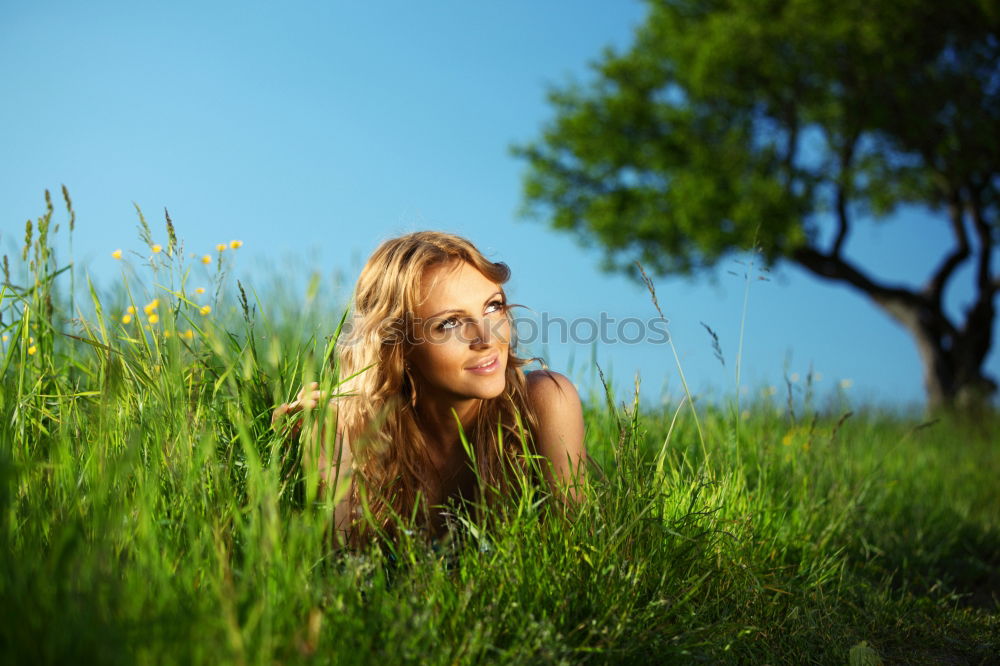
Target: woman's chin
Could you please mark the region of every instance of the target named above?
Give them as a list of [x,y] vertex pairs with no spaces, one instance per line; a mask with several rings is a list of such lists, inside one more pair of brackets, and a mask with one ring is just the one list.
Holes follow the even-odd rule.
[[477,388],[474,392],[476,398],[487,400],[498,398],[503,394],[506,387],[505,377],[501,374],[497,379],[499,381],[494,381],[490,382],[486,385]]

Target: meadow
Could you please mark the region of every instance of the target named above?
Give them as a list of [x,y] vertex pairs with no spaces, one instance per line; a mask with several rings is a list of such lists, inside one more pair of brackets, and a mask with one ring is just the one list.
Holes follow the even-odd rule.
[[1000,420],[995,413],[917,417],[846,403],[817,406],[800,394],[707,402],[685,398],[653,409],[599,395],[585,401],[586,443],[592,459],[586,501],[567,513],[540,492],[523,491],[485,524],[466,514],[454,539],[432,546],[404,533],[400,542],[349,553],[331,547],[331,498],[317,496],[295,440],[270,428],[271,409],[292,397],[305,378],[336,388],[337,314],[230,282],[227,262],[239,250],[237,241],[193,257],[183,250],[171,226],[156,232],[140,217],[140,253],[124,255],[120,287],[104,294],[53,250],[58,216],[64,239],[74,232],[68,196],[66,217],[49,208],[32,226],[21,256],[4,260],[5,281],[0,291],[0,424],[0,658],[5,663],[419,664],[488,663],[996,663],[1000,655]]

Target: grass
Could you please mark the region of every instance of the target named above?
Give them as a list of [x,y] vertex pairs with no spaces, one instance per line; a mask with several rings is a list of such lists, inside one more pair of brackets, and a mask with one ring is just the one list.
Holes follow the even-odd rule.
[[[416,540],[350,555],[330,550],[327,528],[333,507],[307,490],[293,444],[269,429],[270,411],[308,378],[320,378],[336,321],[257,298],[226,281],[225,252],[211,267],[187,264],[175,240],[153,254],[142,271],[126,272],[129,288],[102,297],[91,287],[89,308],[67,321],[68,298],[56,289],[64,279],[50,246],[51,203],[26,247],[20,276],[7,275],[0,299],[4,342],[0,363],[0,657],[6,663],[623,663],[680,662],[845,663],[865,645],[886,661],[908,663],[987,663],[1000,653],[1000,450],[996,415],[922,423],[887,412],[855,407],[852,416],[762,399],[739,409],[698,405],[698,422],[684,404],[653,409],[593,400],[585,406],[587,445],[594,462],[588,499],[570,516],[535,495],[519,498],[498,523],[434,549]],[[149,326],[143,307],[156,298],[158,322]],[[204,296],[191,289],[196,280],[214,280]],[[137,307],[132,323],[120,323],[129,303]],[[214,293],[212,316],[199,314]],[[241,293],[231,309],[223,295]]]

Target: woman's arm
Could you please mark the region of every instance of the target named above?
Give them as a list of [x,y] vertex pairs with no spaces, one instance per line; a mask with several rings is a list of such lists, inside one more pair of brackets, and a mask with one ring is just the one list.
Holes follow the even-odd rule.
[[549,462],[550,471],[545,470],[554,489],[562,487],[569,498],[578,501],[582,499],[582,487],[585,475],[586,453],[584,442],[584,425],[580,398],[572,382],[561,374],[546,370],[537,370],[526,375],[529,400],[537,420],[538,430],[536,437],[537,452]]
[[[327,411],[321,424],[316,420],[302,432],[302,417],[298,415],[291,431],[294,436],[299,436],[302,454],[302,464],[304,468],[318,470],[318,492],[321,497],[328,492],[330,498],[336,501],[334,520],[338,538],[344,543],[351,525],[350,486],[353,457],[349,443],[337,423],[337,405],[331,400],[327,402]],[[272,413],[272,427],[278,430],[284,417],[315,409],[326,398],[326,394],[318,390],[318,383],[314,382],[303,386],[293,403],[279,405]],[[335,434],[331,441],[328,427],[333,424]]]

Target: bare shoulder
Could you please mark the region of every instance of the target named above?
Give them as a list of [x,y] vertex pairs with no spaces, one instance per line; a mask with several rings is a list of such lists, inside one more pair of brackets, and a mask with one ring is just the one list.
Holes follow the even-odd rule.
[[566,377],[560,373],[545,369],[528,372],[525,376],[527,383],[528,395],[534,406],[549,405],[566,401],[579,403],[579,395],[573,383]]
[[579,499],[580,495],[576,485],[583,474],[583,462],[586,458],[584,439],[585,434],[581,402],[577,390],[571,381],[562,374],[546,370],[538,370],[526,374],[528,398],[537,421],[536,444],[538,453],[545,457],[551,465],[549,477],[554,486],[565,486],[571,498]]
[[536,370],[526,374],[528,397],[541,429],[550,433],[564,431],[568,429],[572,431],[582,430],[582,409],[580,397],[574,384],[562,374],[548,370]]

